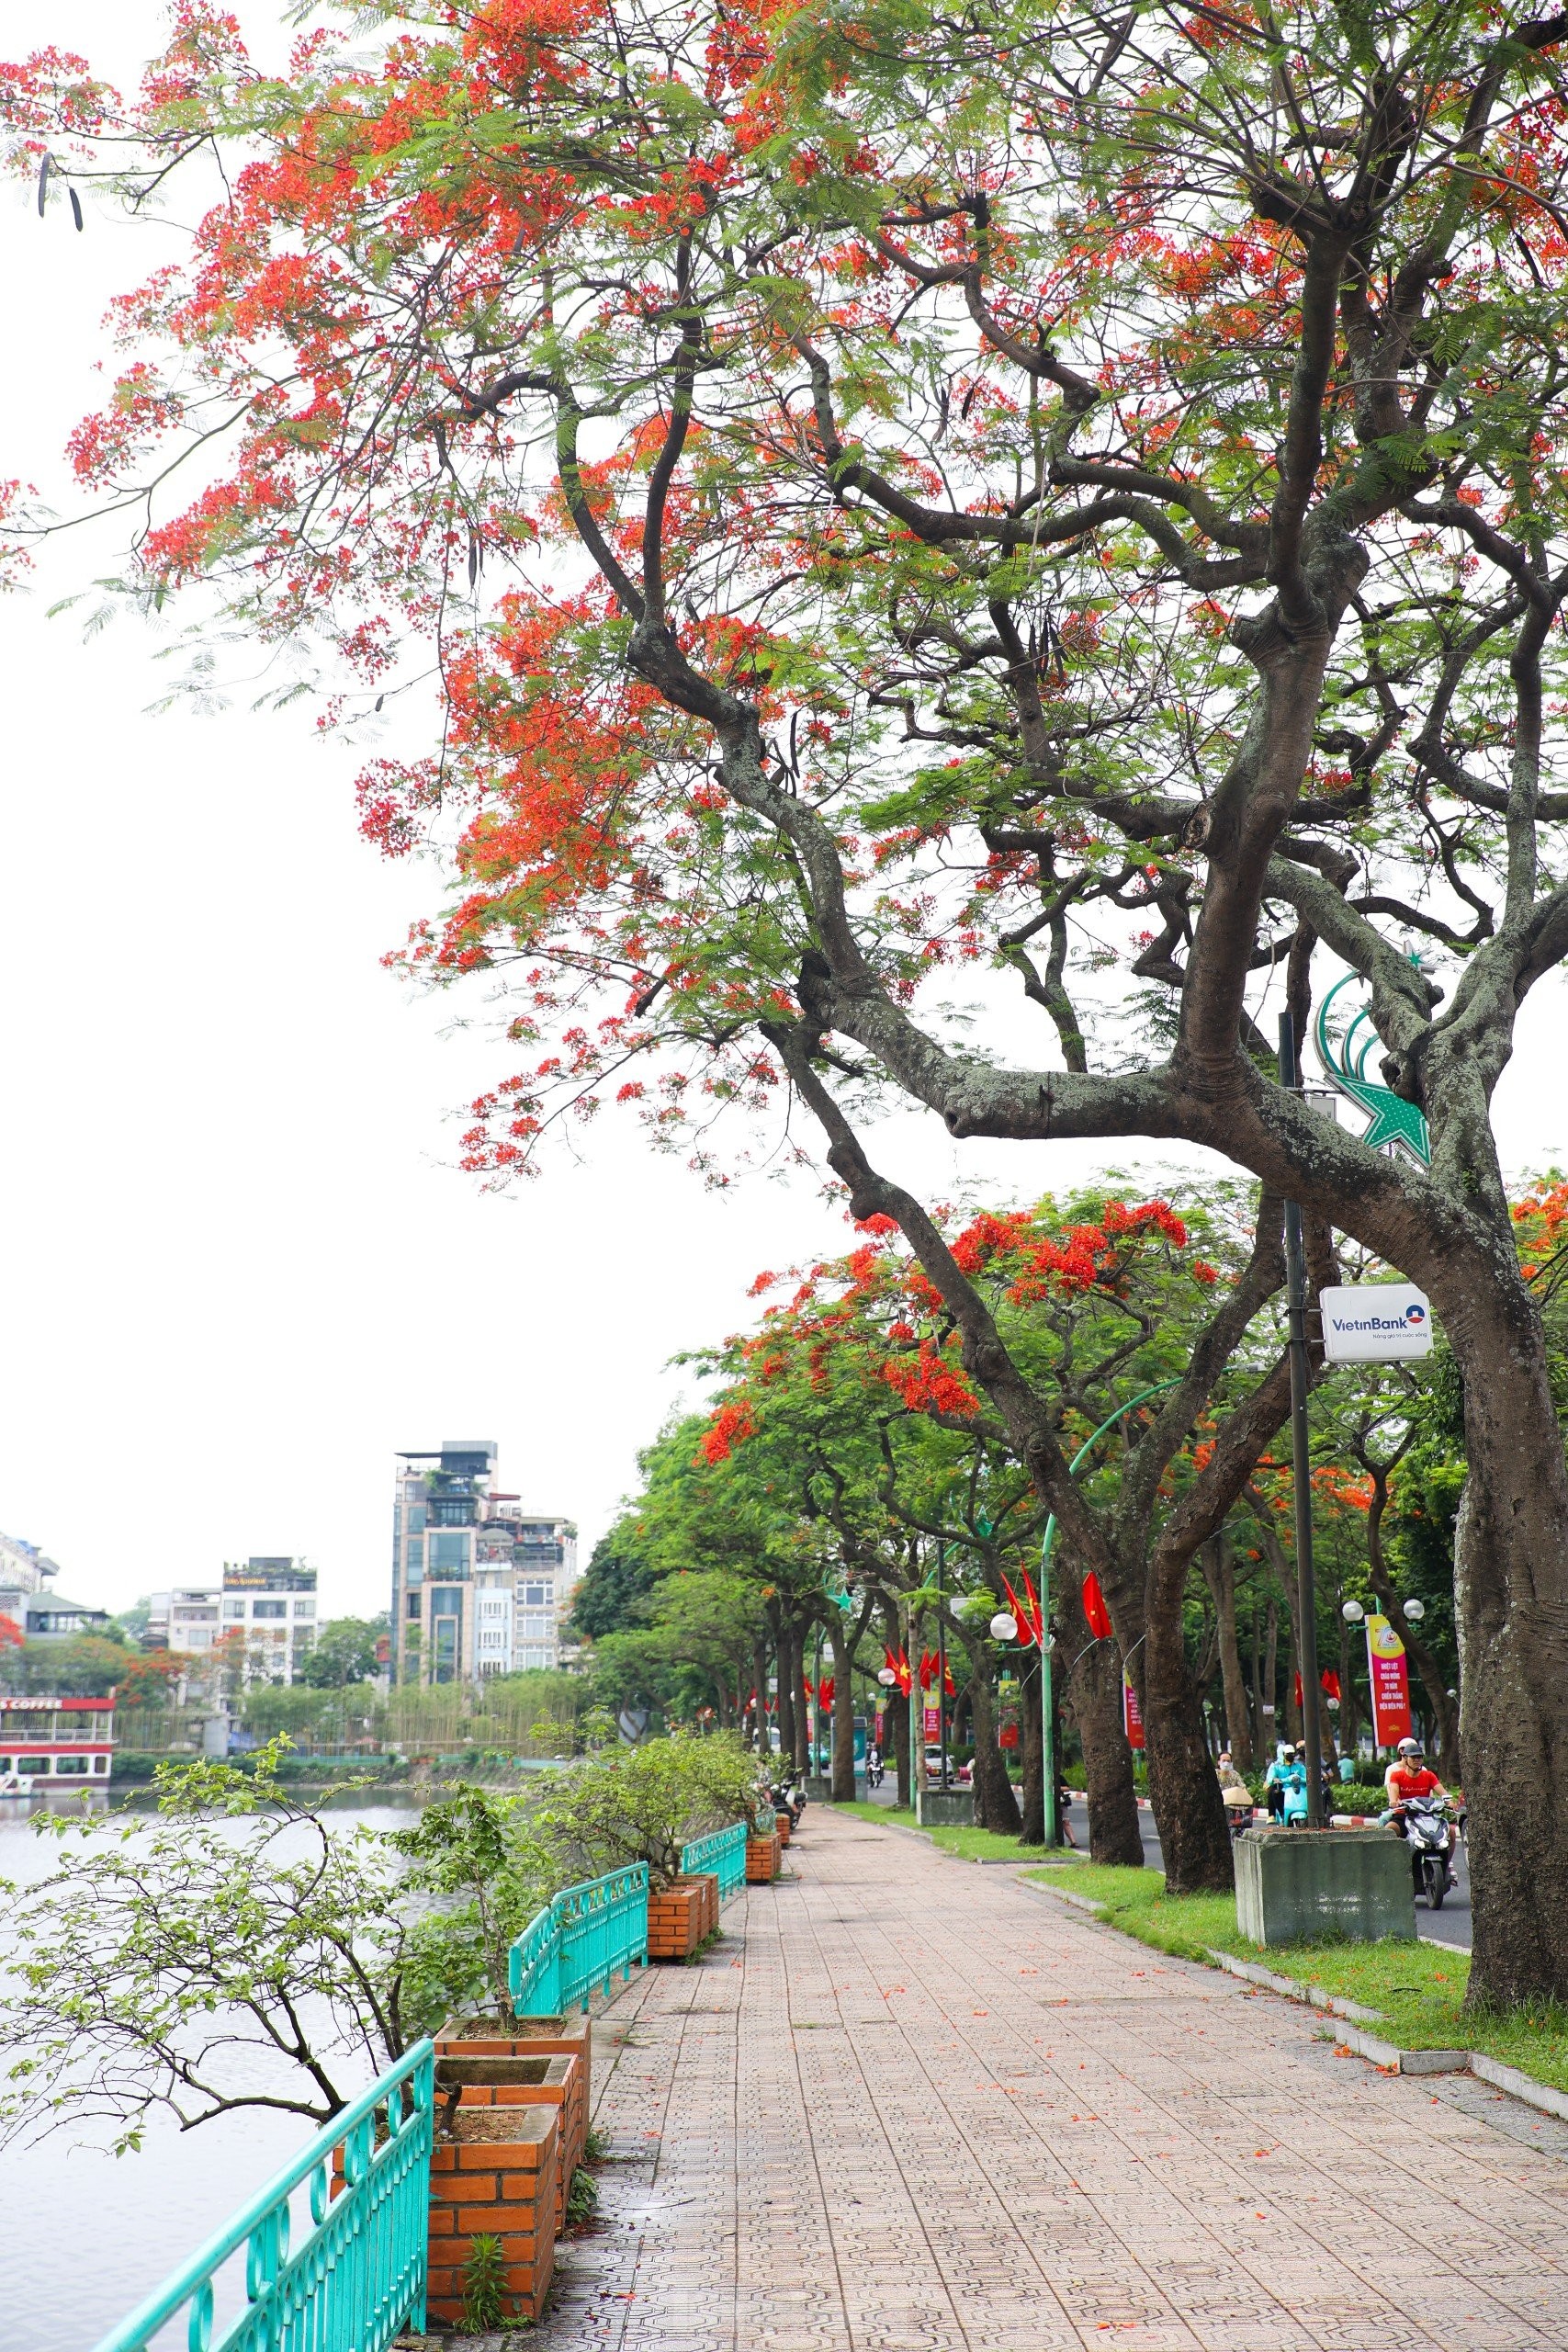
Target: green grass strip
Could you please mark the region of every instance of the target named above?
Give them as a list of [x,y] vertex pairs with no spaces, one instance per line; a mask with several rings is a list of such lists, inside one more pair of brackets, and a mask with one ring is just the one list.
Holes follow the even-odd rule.
[[[851,1814],[879,1826],[916,1829],[942,1850],[969,1860],[984,1860],[1020,1862],[1043,1860],[1048,1850],[1041,1846],[1023,1846],[1016,1837],[972,1827],[937,1827],[918,1826],[912,1810],[858,1801],[832,1805],[834,1814]],[[809,1807],[805,1819],[808,1829],[811,1813]]]
[[[1402,2048],[1464,2048],[1479,2050],[1560,2090],[1568,2091],[1568,2012],[1553,2009],[1490,2018],[1463,2010],[1471,1955],[1461,1950],[1391,1939],[1373,1944],[1330,1941],[1306,1946],[1260,1949],[1238,1934],[1234,1896],[1211,1894],[1168,1897],[1159,1871],[1085,1864],[1072,1872],[1071,1891],[1099,1903],[1104,1923],[1171,1955],[1210,1965],[1209,1950],[1219,1950],[1379,2011],[1382,2022],[1368,2029]],[[1049,1884],[1053,1874],[1036,1870],[1029,1876]]]

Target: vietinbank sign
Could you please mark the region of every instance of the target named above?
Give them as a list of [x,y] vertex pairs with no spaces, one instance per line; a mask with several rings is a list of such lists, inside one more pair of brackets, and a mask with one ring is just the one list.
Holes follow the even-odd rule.
[[1421,1291],[1403,1283],[1325,1287],[1319,1295],[1325,1352],[1330,1362],[1376,1362],[1406,1361],[1428,1355],[1432,1343],[1432,1321],[1429,1302]]

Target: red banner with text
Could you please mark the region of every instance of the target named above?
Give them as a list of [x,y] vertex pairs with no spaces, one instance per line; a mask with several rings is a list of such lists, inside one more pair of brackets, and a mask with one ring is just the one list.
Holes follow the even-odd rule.
[[1129,1746],[1135,1750],[1143,1749],[1145,1744],[1144,1724],[1136,1693],[1130,1681],[1124,1678],[1123,1688],[1124,1728]]

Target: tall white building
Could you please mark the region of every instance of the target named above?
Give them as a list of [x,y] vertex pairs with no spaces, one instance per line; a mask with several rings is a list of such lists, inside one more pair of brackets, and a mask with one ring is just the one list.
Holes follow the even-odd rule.
[[398,1454],[395,1483],[392,1613],[394,1680],[441,1685],[561,1663],[559,1625],[579,1574],[576,1526],[558,1515],[525,1510],[519,1496],[501,1491],[495,1486],[497,1448],[492,1441],[445,1441],[437,1451]]
[[225,1563],[221,1584],[179,1587],[150,1595],[145,1645],[202,1659],[222,1645],[226,1682],[231,1668],[235,1682],[285,1684],[294,1682],[317,1635],[317,1571],[290,1557],[254,1556],[245,1563]]

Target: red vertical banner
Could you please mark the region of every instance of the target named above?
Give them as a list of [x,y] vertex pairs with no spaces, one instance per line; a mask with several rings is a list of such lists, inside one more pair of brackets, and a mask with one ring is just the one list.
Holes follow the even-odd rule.
[[1412,1735],[1407,1662],[1403,1642],[1388,1619],[1381,1615],[1369,1615],[1366,1621],[1367,1653],[1375,1742],[1379,1747],[1391,1747]]
[[1145,1745],[1144,1724],[1136,1693],[1132,1684],[1124,1676],[1123,1684],[1124,1728],[1129,1746],[1135,1750],[1142,1750]]
[[934,1745],[940,1743],[942,1727],[940,1707],[929,1704],[923,1708],[923,1736],[927,1742]]

